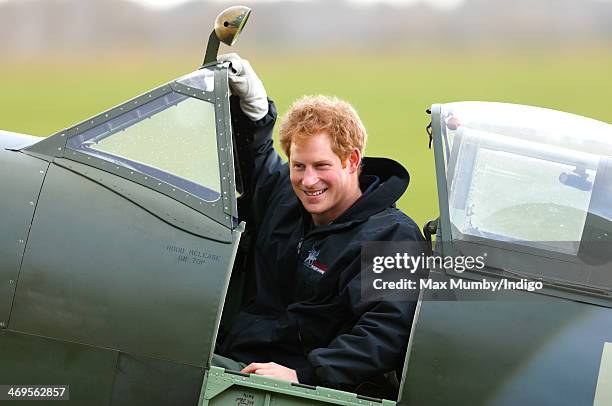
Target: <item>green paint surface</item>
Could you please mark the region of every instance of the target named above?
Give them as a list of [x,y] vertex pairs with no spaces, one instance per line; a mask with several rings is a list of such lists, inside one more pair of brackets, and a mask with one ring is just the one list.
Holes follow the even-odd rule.
[[605,343],[603,349],[598,381],[595,395],[594,406],[603,406],[612,404],[612,343]]

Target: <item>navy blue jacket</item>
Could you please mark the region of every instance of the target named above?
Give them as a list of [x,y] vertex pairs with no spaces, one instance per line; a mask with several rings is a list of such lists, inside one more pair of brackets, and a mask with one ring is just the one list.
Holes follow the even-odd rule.
[[249,217],[255,230],[254,274],[256,295],[249,305],[240,312],[229,332],[218,345],[217,353],[244,362],[275,362],[296,370],[301,383],[354,391],[362,383],[400,367],[403,362],[415,309],[415,302],[361,301],[360,255],[362,242],[396,240],[423,241],[419,226],[394,206],[407,187],[409,180],[408,172],[396,161],[380,158],[366,158],[360,179],[362,190],[368,190],[352,207],[327,226],[313,227],[311,217],[304,209],[291,187],[288,166],[273,148],[272,133],[277,110],[271,101],[268,115],[256,122],[250,121],[239,108],[237,99],[232,97],[232,118],[235,135],[250,166],[240,168],[246,179],[245,192],[251,197]]

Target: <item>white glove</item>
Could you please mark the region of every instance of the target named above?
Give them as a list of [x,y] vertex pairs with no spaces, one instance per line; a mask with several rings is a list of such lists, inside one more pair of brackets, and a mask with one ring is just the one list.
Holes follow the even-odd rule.
[[267,114],[268,110],[268,104],[266,91],[261,81],[258,77],[248,61],[239,57],[236,53],[231,53],[218,56],[217,60],[219,63],[230,62],[230,67],[228,71],[230,88],[233,94],[239,97],[241,110],[253,121],[259,120]]

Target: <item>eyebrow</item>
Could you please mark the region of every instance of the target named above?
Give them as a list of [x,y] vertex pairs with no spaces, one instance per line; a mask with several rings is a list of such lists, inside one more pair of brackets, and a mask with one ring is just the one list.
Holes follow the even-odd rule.
[[[318,161],[316,161],[312,164],[314,165],[327,164],[333,164],[333,162],[329,160],[322,160]],[[292,164],[305,164],[302,162],[297,160],[291,159],[290,162]]]

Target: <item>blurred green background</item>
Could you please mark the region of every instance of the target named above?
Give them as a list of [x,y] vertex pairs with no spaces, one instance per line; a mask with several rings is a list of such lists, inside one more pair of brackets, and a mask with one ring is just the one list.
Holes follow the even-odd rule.
[[[266,86],[269,96],[275,101],[282,115],[292,101],[304,94],[333,94],[354,104],[366,125],[370,136],[365,155],[390,157],[403,163],[411,175],[411,185],[398,206],[421,224],[436,217],[438,213],[433,152],[428,149],[428,139],[425,129],[430,117],[424,112],[431,104],[464,100],[500,101],[547,107],[612,122],[610,103],[612,99],[612,51],[599,49],[569,54],[516,54],[406,53],[360,54],[340,53],[278,56],[271,52],[241,51],[242,55],[250,60]],[[176,55],[160,64],[150,56],[116,55],[93,61],[44,59],[32,63],[4,61],[0,67],[0,127],[5,130],[42,136],[49,135],[158,85],[188,72],[197,66],[199,54],[196,49],[193,55]]]
[[[463,0],[451,1],[453,8],[436,9],[441,0],[406,0],[400,8],[381,3],[363,6],[341,0],[311,1],[297,3],[281,2],[249,3],[254,14],[234,51],[251,61],[282,115],[294,99],[306,94],[332,94],[349,101],[357,108],[370,134],[366,155],[391,157],[401,162],[411,173],[411,185],[398,205],[421,225],[438,215],[434,164],[425,129],[430,117],[424,112],[431,104],[465,100],[499,101],[547,107],[612,122],[612,1],[596,0],[565,0],[561,8],[554,0]],[[44,137],[199,67],[205,46],[215,15],[230,4],[226,2],[189,1],[173,9],[143,8],[139,2],[117,0],[0,0],[0,129]]]

